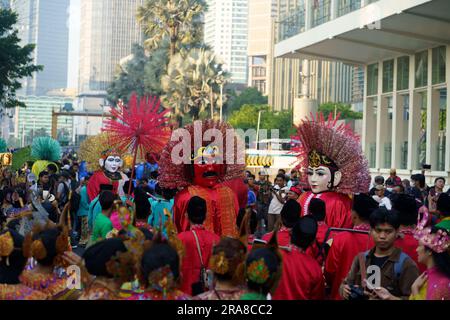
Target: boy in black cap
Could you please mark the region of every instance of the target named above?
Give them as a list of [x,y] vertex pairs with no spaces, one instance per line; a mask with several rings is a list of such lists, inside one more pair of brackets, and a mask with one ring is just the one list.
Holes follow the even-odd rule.
[[282,274],[277,288],[273,296],[273,300],[324,300],[324,281],[321,267],[316,260],[305,252],[315,240],[318,228],[316,220],[310,216],[304,216],[293,226],[290,244],[288,247],[280,247],[282,255]]

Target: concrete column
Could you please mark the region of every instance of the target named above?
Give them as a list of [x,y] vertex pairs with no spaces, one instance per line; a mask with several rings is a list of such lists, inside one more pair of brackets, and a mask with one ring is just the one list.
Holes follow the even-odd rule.
[[445,170],[446,172],[450,172],[450,108],[450,54],[450,45],[446,45],[446,77],[447,89],[446,112],[446,134],[445,155]]
[[393,98],[393,109],[392,132],[392,155],[391,166],[394,168],[400,168],[401,164],[401,150],[404,139],[403,134],[403,128],[404,124],[403,117],[403,98],[395,92]]
[[366,64],[364,67],[364,82],[365,86],[363,94],[363,114],[362,135],[362,149],[365,153],[366,157],[369,158],[370,154],[370,144],[368,138],[369,138],[369,134],[368,127],[370,123],[368,122],[372,119],[370,118],[369,109],[370,111],[368,104],[367,93],[368,73],[367,71],[368,69]]
[[312,11],[312,0],[305,0],[305,31],[311,29],[312,25],[313,12]]
[[338,7],[340,0],[331,0],[330,5],[331,12],[330,16],[330,20],[333,20],[337,18],[338,16]]
[[426,160],[427,164],[431,164],[433,171],[436,171],[437,165],[437,152],[436,143],[434,143],[438,141],[439,125],[438,127],[439,119],[439,93],[437,90],[433,90],[432,85],[432,49],[428,49],[428,77],[427,100],[427,117],[426,130],[427,138],[426,151]]
[[367,5],[368,1],[369,0],[361,0],[361,8],[362,8]]
[[383,63],[381,60],[378,64],[378,82],[377,105],[377,114],[376,137],[376,168],[379,169],[384,168],[384,146],[386,139],[387,113],[387,106],[386,99],[382,99]]
[[415,55],[410,56],[409,78],[410,100],[409,111],[408,134],[408,157],[407,166],[408,170],[414,170],[418,169],[417,167],[418,147],[418,143],[420,123],[420,118],[421,98],[419,94],[415,93]]

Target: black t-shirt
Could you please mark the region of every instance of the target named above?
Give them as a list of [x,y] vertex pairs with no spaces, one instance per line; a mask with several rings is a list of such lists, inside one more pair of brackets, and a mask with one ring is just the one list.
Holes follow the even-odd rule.
[[386,261],[388,260],[389,256],[381,257],[377,257],[374,255],[372,255],[371,260],[371,264],[374,265],[378,266],[381,269]]

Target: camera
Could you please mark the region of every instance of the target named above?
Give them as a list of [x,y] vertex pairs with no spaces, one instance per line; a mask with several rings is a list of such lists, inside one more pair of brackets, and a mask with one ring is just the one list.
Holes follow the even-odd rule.
[[351,291],[350,295],[349,296],[349,300],[367,300],[368,298],[364,293],[364,289],[361,287],[359,287],[351,285],[350,287]]

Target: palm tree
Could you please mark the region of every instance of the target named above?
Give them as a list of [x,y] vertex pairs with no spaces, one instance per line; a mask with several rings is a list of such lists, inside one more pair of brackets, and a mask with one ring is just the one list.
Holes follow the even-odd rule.
[[212,51],[202,48],[196,48],[188,51],[183,51],[175,55],[171,60],[168,66],[167,75],[163,76],[161,81],[162,87],[166,94],[163,98],[167,105],[172,107],[179,122],[181,117],[188,114],[195,120],[199,118],[199,114],[205,111],[208,105],[211,106],[211,117],[213,117],[213,110],[214,102],[218,97],[220,89],[220,85],[226,81],[229,75],[222,70],[222,63]]
[[150,49],[157,48],[163,39],[167,37],[170,41],[169,56],[173,57],[180,48],[184,45],[189,47],[193,44],[200,42],[202,38],[202,25],[201,16],[207,8],[205,0],[147,0],[144,5],[138,9],[138,20],[143,26],[148,39],[144,43]]

